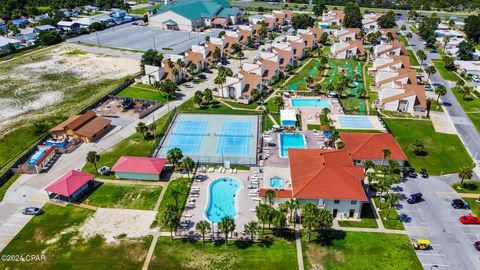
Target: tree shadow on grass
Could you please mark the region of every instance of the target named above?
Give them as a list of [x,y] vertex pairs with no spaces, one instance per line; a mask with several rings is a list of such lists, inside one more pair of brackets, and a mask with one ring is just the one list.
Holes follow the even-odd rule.
[[470,191],[475,190],[479,189],[478,188],[478,185],[480,184],[469,182],[464,182],[463,187],[463,189],[470,190]]
[[319,232],[316,237],[312,242],[319,244],[323,246],[332,246],[334,241],[344,239],[346,236],[346,232],[341,230],[337,230],[329,229],[328,230],[324,230]]

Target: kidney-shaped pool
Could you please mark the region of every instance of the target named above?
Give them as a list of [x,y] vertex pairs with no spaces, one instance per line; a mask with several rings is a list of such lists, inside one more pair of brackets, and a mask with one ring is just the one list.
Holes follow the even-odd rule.
[[221,178],[214,181],[210,184],[209,193],[209,202],[205,212],[207,219],[215,223],[220,222],[223,217],[228,216],[234,218],[236,214],[235,199],[236,194],[240,187],[240,183],[236,180],[228,178]]

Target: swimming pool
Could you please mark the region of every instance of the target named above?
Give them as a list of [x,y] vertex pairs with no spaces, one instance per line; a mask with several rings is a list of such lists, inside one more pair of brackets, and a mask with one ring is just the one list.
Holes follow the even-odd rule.
[[368,116],[357,116],[341,115],[337,117],[340,123],[341,127],[341,128],[350,129],[367,129],[374,128],[374,126],[371,120]]
[[293,148],[306,148],[305,145],[305,140],[304,135],[300,134],[283,134],[283,133],[279,135],[280,137],[279,141],[280,143],[280,157],[285,158],[289,157],[288,156],[288,149]]
[[276,178],[270,178],[270,187],[273,188],[283,189],[284,187],[284,182],[282,178],[274,177]]
[[28,162],[28,165],[31,166],[35,166],[35,165],[37,162],[39,160],[45,155],[46,151],[46,149],[41,149],[43,150],[37,150],[30,158]]
[[291,99],[291,103],[292,107],[305,108],[330,108],[331,106],[331,104],[329,100],[323,99]]
[[228,178],[221,178],[214,181],[210,184],[209,195],[209,202],[205,212],[207,219],[215,223],[220,222],[223,217],[228,216],[234,218],[236,214],[235,199],[236,194],[240,187],[240,183],[234,179]]

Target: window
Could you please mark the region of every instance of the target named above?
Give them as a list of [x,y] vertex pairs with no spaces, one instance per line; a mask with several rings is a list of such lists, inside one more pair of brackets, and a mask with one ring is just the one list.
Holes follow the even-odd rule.
[[334,204],[339,204],[340,202],[340,200],[334,200]]
[[357,201],[356,200],[352,200],[351,203],[352,205],[356,205],[357,203]]

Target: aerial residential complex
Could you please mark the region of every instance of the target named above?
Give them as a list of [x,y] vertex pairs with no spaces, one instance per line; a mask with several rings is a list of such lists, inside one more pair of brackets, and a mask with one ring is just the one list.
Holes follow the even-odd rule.
[[362,9],[353,2],[337,7],[325,6],[322,1],[277,2],[209,0],[175,0],[149,3],[113,1],[74,7],[72,3],[0,3],[0,165],[0,268],[11,269],[119,269],[466,269],[480,269],[477,262],[480,250],[480,162],[479,107],[480,70],[474,24],[480,22],[480,15],[453,15],[443,12]]

